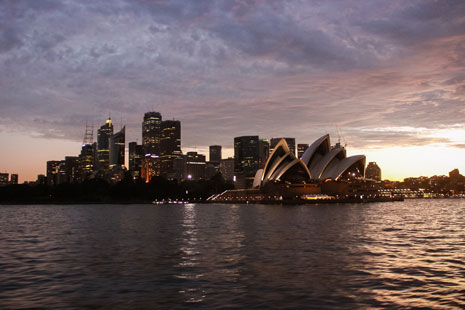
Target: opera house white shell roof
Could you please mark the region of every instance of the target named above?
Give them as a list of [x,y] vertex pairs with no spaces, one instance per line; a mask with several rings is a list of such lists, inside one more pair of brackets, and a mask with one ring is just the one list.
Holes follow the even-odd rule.
[[324,135],[311,144],[299,160],[295,155],[291,152],[285,140],[281,139],[270,155],[263,169],[258,170],[254,178],[253,188],[259,188],[264,186],[270,182],[286,181],[290,183],[300,183],[313,180],[325,180],[327,179],[338,180],[345,175],[350,172],[354,175],[363,177],[365,168],[365,155],[359,155],[347,157],[345,148],[339,145],[331,147],[329,135]]

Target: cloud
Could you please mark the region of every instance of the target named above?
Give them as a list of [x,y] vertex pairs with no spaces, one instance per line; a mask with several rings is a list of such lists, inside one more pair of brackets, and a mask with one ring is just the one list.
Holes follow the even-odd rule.
[[464,115],[465,23],[463,2],[374,2],[241,1],[113,1],[16,1],[0,3],[0,116],[2,124],[13,130],[51,137],[81,141],[86,120],[99,126],[111,112],[115,118],[124,118],[129,140],[140,139],[140,125],[144,112],[157,109],[167,118],[181,119],[183,129],[183,146],[218,144],[232,145],[233,136],[256,134],[266,137],[294,136],[302,142],[310,142],[320,135],[341,128],[352,139],[371,146],[385,135],[383,146],[396,142],[408,144],[449,143],[445,140],[397,132],[378,132],[375,128],[406,127],[435,129],[462,122]]

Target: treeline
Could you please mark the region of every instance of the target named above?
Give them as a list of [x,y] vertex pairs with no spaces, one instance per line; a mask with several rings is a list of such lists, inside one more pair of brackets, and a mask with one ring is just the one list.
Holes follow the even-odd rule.
[[214,194],[223,192],[225,190],[234,188],[233,183],[225,181],[219,172],[209,180],[188,181],[177,182],[176,180],[168,180],[162,177],[154,177],[148,184],[140,180],[134,182],[130,176],[115,184],[111,184],[102,179],[91,179],[87,180],[82,183],[65,183],[54,186],[29,184],[9,185],[0,188],[0,203],[5,204],[25,204],[70,203],[150,203],[155,200],[169,199],[174,200],[186,200],[193,201],[204,200]]

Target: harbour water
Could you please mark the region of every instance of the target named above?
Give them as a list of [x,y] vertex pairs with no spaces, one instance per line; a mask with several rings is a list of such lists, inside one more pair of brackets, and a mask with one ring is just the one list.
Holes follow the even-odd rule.
[[86,309],[128,309],[331,309],[386,308],[465,309],[465,199],[444,199],[439,200],[408,200],[401,202],[357,204],[277,205],[229,205],[225,204],[147,205],[32,205],[0,206],[0,309]]

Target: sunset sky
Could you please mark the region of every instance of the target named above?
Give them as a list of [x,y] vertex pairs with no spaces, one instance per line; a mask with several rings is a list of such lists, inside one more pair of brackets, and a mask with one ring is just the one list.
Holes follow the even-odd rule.
[[35,180],[38,174],[46,174],[46,160],[58,160],[79,154],[86,122],[94,124],[94,131],[103,124],[110,113],[117,131],[122,123],[126,125],[126,142],[141,141],[141,124],[144,112],[160,111],[165,119],[181,120],[183,151],[195,150],[206,154],[210,144],[223,145],[223,157],[232,156],[233,136],[258,135],[263,138],[294,137],[298,143],[310,143],[328,132],[334,144],[339,139],[347,145],[348,155],[365,154],[368,161],[376,161],[383,171],[383,178],[398,180],[411,176],[446,174],[456,167],[465,175],[465,1],[248,1],[244,0],[204,1],[157,1],[139,0],[92,1],[2,0],[0,6],[0,172],[18,173],[20,181]]

